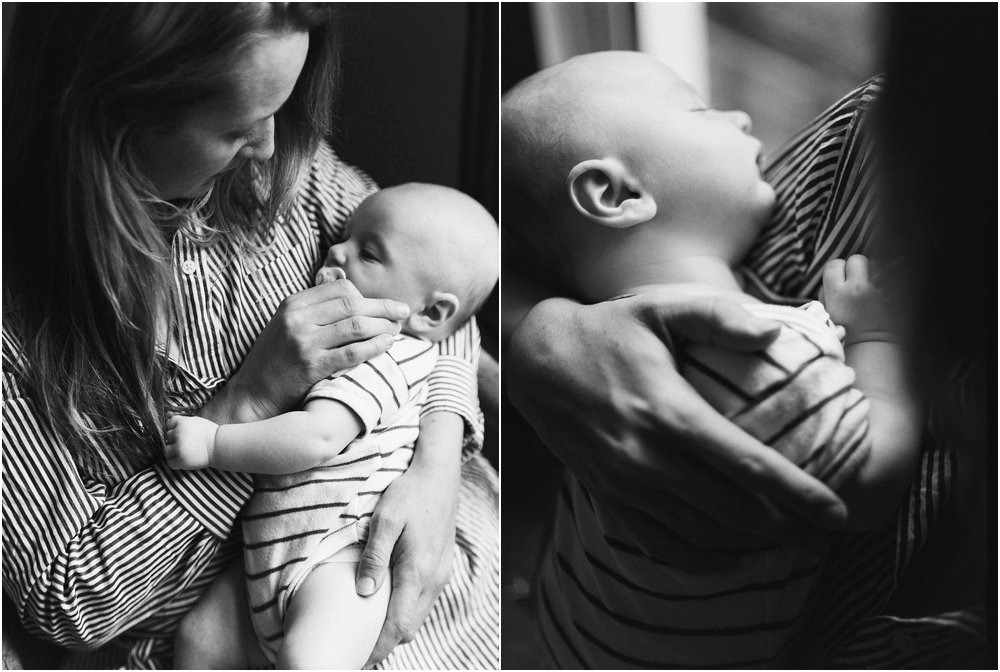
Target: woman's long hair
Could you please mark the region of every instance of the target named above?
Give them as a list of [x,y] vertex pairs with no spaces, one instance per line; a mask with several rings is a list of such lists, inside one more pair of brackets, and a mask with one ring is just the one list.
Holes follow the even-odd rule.
[[[275,218],[290,202],[320,138],[328,134],[336,72],[329,4],[142,4],[41,4],[18,5],[3,75],[3,241],[4,325],[21,343],[23,381],[39,406],[38,410],[85,470],[105,471],[111,455],[134,465],[147,463],[161,445],[166,361],[161,345],[177,317],[169,233],[193,218],[206,230],[246,245],[264,240]],[[132,156],[132,141],[140,131],[171,126],[182,111],[216,92],[233,59],[255,38],[279,30],[310,31],[310,45],[304,68],[290,98],[275,118],[275,153],[267,163],[249,162],[219,178],[210,196],[185,208],[157,201]]]

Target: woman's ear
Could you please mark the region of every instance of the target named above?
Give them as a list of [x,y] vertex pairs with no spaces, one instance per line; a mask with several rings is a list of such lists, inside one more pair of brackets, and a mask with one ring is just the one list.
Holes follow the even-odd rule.
[[626,228],[649,221],[656,215],[657,207],[654,197],[627,170],[622,163],[614,159],[592,159],[580,162],[570,170],[567,180],[570,200],[576,210],[595,223],[615,228]]
[[440,326],[457,313],[460,305],[458,297],[452,293],[436,291],[432,295],[430,301],[421,309],[411,313],[407,321],[407,325],[412,333],[419,334],[425,334]]

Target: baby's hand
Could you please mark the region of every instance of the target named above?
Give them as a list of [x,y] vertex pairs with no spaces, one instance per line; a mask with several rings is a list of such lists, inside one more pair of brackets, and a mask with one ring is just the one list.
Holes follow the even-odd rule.
[[166,426],[166,436],[165,455],[168,464],[172,469],[193,470],[202,469],[210,466],[214,445],[214,440],[219,425],[201,417],[176,415],[168,419]]
[[823,286],[820,297],[833,321],[845,328],[847,335],[846,344],[877,340],[896,340],[894,334],[894,322],[885,291],[871,282],[869,274],[869,259],[862,255],[853,255],[846,260],[838,259],[828,261],[824,269]]

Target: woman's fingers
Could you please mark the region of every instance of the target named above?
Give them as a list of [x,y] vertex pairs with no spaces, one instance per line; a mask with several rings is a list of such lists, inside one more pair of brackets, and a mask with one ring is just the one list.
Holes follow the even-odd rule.
[[381,320],[394,322],[405,319],[409,314],[409,308],[406,304],[387,299],[370,299],[358,297],[337,297],[321,303],[311,304],[312,311],[312,323],[318,325],[330,325],[354,317],[377,318]]
[[846,261],[842,259],[834,259],[827,262],[824,267],[823,276],[823,282],[825,286],[833,287],[837,287],[844,283],[846,278]]
[[409,314],[409,307],[404,303],[389,299],[373,298],[364,298],[349,280],[342,279],[314,286],[300,292],[292,297],[297,305],[318,307],[315,324],[330,324],[352,316],[364,316],[395,320],[405,319]]
[[761,349],[773,342],[780,330],[780,325],[774,321],[754,316],[736,301],[722,297],[683,297],[669,296],[667,304],[662,301],[663,295],[653,292],[643,298],[644,306],[638,310],[649,327],[669,344],[672,338],[703,344],[708,344],[741,351],[753,351]]
[[[696,439],[684,447],[688,453],[740,486],[741,492],[733,495],[752,493],[771,500],[801,518],[829,529],[839,529],[847,520],[846,506],[827,486],[798,467],[771,448],[764,445],[718,413],[691,389],[692,394],[673,398],[674,409],[671,415],[671,429],[675,429],[677,422],[683,427],[698,429]],[[771,520],[757,522],[765,526],[778,525],[777,533],[793,534],[797,524],[789,517],[774,511]],[[706,506],[713,507],[713,502],[726,501],[707,496],[704,500]],[[737,515],[744,510],[741,504],[729,513]],[[780,525],[780,518],[785,518],[790,527]]]
[[383,319],[361,316],[354,316],[345,318],[337,322],[320,326],[315,331],[317,345],[322,348],[339,347],[348,344],[366,340],[382,335],[393,336],[400,332],[400,323]]
[[359,595],[366,596],[370,595],[377,591],[384,581],[394,547],[402,531],[402,525],[394,520],[377,514],[372,517],[369,532],[369,537],[362,554],[357,573],[356,588]]

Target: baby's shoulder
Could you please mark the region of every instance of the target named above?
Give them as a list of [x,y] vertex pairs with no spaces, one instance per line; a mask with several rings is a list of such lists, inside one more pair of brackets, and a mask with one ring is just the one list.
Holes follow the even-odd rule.
[[420,383],[429,376],[437,361],[437,346],[429,340],[401,334],[395,337],[393,345],[386,355],[400,371],[410,387]]

